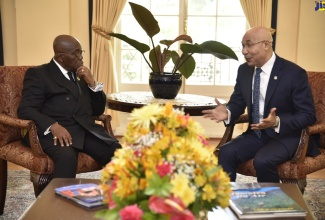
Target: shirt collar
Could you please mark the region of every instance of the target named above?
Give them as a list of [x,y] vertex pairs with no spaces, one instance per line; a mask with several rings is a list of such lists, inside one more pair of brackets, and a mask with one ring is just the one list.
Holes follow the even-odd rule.
[[53,58],[53,60],[58,67],[64,75],[67,75],[68,71],[65,69]]
[[276,57],[274,52],[273,51],[271,58],[261,67],[262,71],[268,75],[270,75],[274,64],[275,62]]

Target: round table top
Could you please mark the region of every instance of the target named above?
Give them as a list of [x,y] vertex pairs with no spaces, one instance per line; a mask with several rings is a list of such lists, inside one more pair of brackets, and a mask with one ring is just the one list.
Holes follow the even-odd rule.
[[[189,114],[193,116],[198,116],[202,115],[202,110],[215,108],[217,105],[214,97],[205,96],[192,94],[178,94],[175,99],[158,99],[154,98],[151,92],[142,92],[134,91],[132,92],[123,92],[113,93],[107,96],[107,107],[114,110],[125,112],[131,112],[134,108],[138,108],[148,104],[156,103],[160,104],[171,103],[173,104],[175,108],[180,108],[184,109],[184,112]],[[219,100],[222,104],[226,102],[223,100]]]

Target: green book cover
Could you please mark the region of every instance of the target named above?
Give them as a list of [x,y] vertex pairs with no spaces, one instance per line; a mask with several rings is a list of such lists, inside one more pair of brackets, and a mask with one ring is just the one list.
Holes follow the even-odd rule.
[[230,206],[240,219],[249,218],[257,218],[294,217],[302,217],[306,216],[306,211],[299,206],[296,202],[283,191],[278,187],[261,187],[259,188],[251,188],[239,189],[233,190],[230,202]]

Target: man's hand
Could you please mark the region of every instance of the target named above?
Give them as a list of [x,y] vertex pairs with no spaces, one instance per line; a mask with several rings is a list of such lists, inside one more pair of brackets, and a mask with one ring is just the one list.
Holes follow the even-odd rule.
[[51,126],[50,130],[53,136],[54,144],[56,146],[58,140],[60,143],[61,147],[68,146],[72,145],[72,138],[70,134],[64,127],[57,123],[56,123]]
[[87,83],[89,87],[94,87],[95,85],[95,79],[94,81],[93,76],[89,68],[84,66],[80,66],[77,70],[76,72],[78,77],[81,79],[82,79]]
[[215,120],[217,123],[224,120],[228,119],[228,112],[225,106],[220,103],[216,97],[215,102],[217,103],[217,107],[215,109],[205,110],[202,111],[204,119],[205,118],[210,118],[211,120]]
[[276,108],[272,108],[269,113],[268,117],[262,120],[261,121],[259,124],[251,124],[251,129],[254,130],[260,130],[274,127],[274,126],[276,123]]

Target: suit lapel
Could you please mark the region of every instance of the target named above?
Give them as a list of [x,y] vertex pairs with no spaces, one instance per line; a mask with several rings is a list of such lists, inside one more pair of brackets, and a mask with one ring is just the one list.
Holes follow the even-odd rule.
[[[281,58],[280,58],[277,56],[273,67],[271,73],[268,84],[267,89],[265,100],[264,111],[264,115],[266,114],[267,108],[268,105],[275,91],[277,86],[280,81],[283,74],[281,71],[280,71],[283,64]],[[268,115],[268,112],[267,113]]]
[[68,89],[73,95],[77,100],[79,97],[79,92],[80,88],[79,85],[77,86],[63,75],[61,71],[54,62],[52,59],[49,65],[49,70],[48,68],[51,77],[52,77],[55,82],[64,87]]

